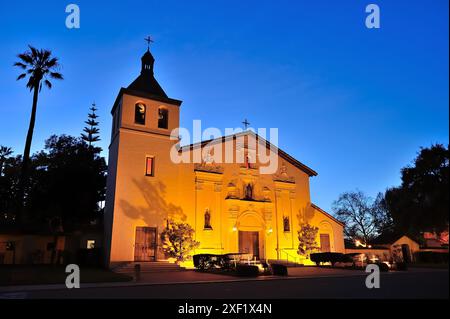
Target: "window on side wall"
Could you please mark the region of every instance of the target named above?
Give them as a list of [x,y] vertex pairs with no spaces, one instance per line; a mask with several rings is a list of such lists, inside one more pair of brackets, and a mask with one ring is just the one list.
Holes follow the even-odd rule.
[[146,159],[146,176],[154,176],[154,161],[155,161],[154,157],[150,156],[147,156]]
[[86,248],[89,249],[94,249],[95,247],[95,240],[87,240],[87,244]]

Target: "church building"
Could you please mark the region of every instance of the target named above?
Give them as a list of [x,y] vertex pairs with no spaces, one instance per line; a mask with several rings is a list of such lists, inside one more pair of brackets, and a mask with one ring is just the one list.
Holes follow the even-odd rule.
[[[105,213],[105,241],[107,264],[136,261],[158,261],[167,259],[161,248],[160,234],[170,220],[182,221],[189,224],[195,231],[195,240],[201,243],[193,254],[204,253],[221,254],[238,252],[250,254],[261,260],[285,260],[301,262],[298,253],[298,230],[305,223],[318,227],[317,242],[322,252],[344,252],[343,224],[311,202],[310,179],[317,175],[315,171],[259,136],[249,129],[237,134],[179,147],[179,140],[171,138],[171,131],[179,127],[181,106],[182,102],[167,95],[154,76],[154,58],[148,49],[141,59],[141,74],[126,88],[121,88],[112,108],[112,130],[109,151],[108,174]],[[273,174],[261,174],[257,147],[276,151],[277,166]],[[228,142],[236,151],[235,157],[245,158],[243,162],[219,162],[211,160],[207,148],[225,150]],[[203,154],[199,162],[189,162],[175,163],[170,155],[175,146],[191,158],[197,149]]]

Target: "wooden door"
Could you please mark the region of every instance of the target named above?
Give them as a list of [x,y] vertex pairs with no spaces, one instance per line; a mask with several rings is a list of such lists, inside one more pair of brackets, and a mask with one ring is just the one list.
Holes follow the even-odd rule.
[[320,234],[320,248],[321,252],[330,252],[331,250],[330,243],[330,239],[329,234]]
[[135,248],[135,261],[156,261],[156,228],[150,227],[136,227]]
[[259,232],[239,231],[239,252],[242,253],[250,254],[257,258],[259,258]]

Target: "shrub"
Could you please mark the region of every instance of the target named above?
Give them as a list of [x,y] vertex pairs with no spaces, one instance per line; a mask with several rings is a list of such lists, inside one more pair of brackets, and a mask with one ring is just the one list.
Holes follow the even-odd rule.
[[287,276],[288,275],[288,271],[286,266],[281,264],[271,264],[272,271],[273,275],[283,276]]
[[215,258],[218,256],[211,254],[198,254],[193,256],[193,261],[194,265],[197,269],[204,270],[209,269],[213,267],[215,263]]
[[190,253],[201,244],[194,239],[194,235],[195,231],[189,224],[181,222],[176,222],[172,220],[169,220],[167,226],[160,235],[162,244],[162,248],[165,254],[170,257],[174,258],[178,261],[184,261],[190,258]]
[[307,258],[308,258],[312,252],[318,250],[319,247],[316,241],[317,234],[320,228],[309,225],[307,223],[300,226],[302,227],[298,231],[298,241],[299,239],[298,254]]
[[310,255],[311,261],[315,262],[318,266],[322,263],[330,262],[333,267],[335,263],[340,262],[351,262],[347,256],[341,253],[329,252],[325,252],[323,253],[313,253]]
[[388,272],[390,270],[389,266],[385,263],[377,263],[377,265],[378,265],[381,272]]
[[254,277],[259,275],[259,268],[256,266],[252,265],[238,264],[236,267],[236,271],[237,275],[242,276],[250,277]]
[[194,267],[201,270],[205,270],[213,268],[219,268],[225,270],[226,270],[230,269],[232,265],[231,264],[230,259],[228,255],[203,254],[198,254],[193,256]]

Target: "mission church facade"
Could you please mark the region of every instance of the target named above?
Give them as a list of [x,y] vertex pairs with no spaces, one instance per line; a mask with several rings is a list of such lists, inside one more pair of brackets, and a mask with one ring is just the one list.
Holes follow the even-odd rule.
[[[154,58],[148,49],[142,58],[141,74],[127,87],[120,90],[111,111],[113,119],[111,141],[109,148],[108,179],[105,212],[105,243],[107,263],[112,263],[128,261],[154,261],[167,259],[161,248],[160,234],[170,219],[189,223],[195,231],[195,239],[201,244],[193,253],[208,253],[219,254],[243,252],[260,259],[297,260],[298,231],[303,222],[319,228],[317,242],[321,251],[344,252],[343,224],[311,202],[309,178],[318,175],[315,171],[295,159],[249,130],[235,135],[185,146],[179,149],[192,159],[194,151],[199,150],[205,154],[205,148],[219,148],[225,152],[226,144],[230,143],[236,151],[236,157],[244,158],[244,162],[219,163],[209,160],[208,150],[199,163],[174,163],[171,159],[170,152],[180,142],[170,138],[172,130],[179,127],[181,101],[168,97],[156,80],[153,72]],[[260,146],[271,151],[276,150],[277,162],[276,173],[262,175],[257,150]]]

